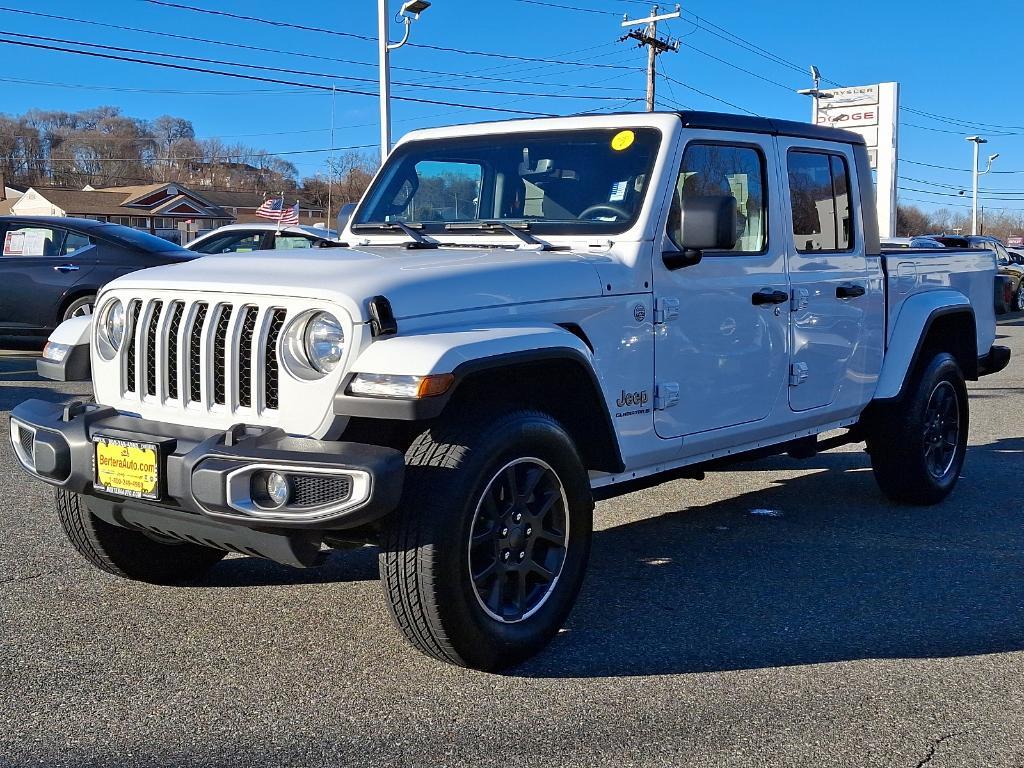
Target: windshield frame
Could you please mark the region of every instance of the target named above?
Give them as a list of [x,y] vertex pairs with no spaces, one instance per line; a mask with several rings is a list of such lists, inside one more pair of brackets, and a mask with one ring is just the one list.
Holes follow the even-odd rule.
[[[526,223],[524,230],[543,238],[555,236],[580,237],[606,237],[625,233],[637,226],[650,199],[669,136],[662,126],[639,122],[635,124],[590,125],[528,130],[511,130],[499,133],[452,135],[410,139],[399,144],[376,175],[360,200],[346,227],[351,233],[361,235],[394,235],[393,230],[381,228],[375,220],[360,221],[366,211],[377,203],[376,197],[384,192],[393,179],[393,171],[412,153],[437,146],[452,147],[452,158],[458,155],[457,142],[464,141],[472,144],[500,141],[504,139],[527,142],[540,138],[550,139],[555,134],[586,134],[607,133],[610,139],[625,130],[652,135],[651,151],[646,168],[646,179],[630,219],[611,222],[580,220],[555,220],[526,216],[509,217],[508,221],[518,224]],[[475,231],[470,227],[473,223],[497,221],[494,216],[478,216],[477,218],[442,221],[414,221],[404,222],[426,235],[435,236],[478,237],[482,235],[494,238],[496,231],[485,228]],[[445,229],[451,223],[464,225],[466,229],[456,232]]]

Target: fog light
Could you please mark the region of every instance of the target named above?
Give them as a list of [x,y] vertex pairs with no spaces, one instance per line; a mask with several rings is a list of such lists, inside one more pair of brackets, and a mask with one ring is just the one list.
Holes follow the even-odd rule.
[[285,506],[289,502],[291,495],[291,485],[287,477],[280,473],[273,471],[268,472],[259,472],[252,475],[250,492],[252,500],[257,505],[264,508],[275,509]]
[[277,507],[283,506],[288,502],[290,494],[290,489],[288,481],[282,474],[276,472],[272,472],[268,474],[266,482],[267,494],[268,499]]

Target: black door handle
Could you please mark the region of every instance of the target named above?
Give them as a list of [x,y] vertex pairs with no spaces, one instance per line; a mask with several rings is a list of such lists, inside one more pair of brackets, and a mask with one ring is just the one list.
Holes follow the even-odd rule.
[[752,294],[751,300],[753,305],[776,304],[786,303],[790,297],[788,292],[766,288]]
[[859,297],[864,295],[866,291],[863,285],[852,283],[848,283],[838,286],[836,289],[836,297],[842,299]]

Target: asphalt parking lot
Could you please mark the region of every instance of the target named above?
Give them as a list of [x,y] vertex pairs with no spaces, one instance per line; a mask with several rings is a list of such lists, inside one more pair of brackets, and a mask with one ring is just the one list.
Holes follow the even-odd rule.
[[566,629],[543,655],[506,675],[490,675],[444,666],[411,652],[388,622],[371,549],[336,553],[321,570],[297,571],[252,558],[230,557],[197,586],[164,588],[119,580],[86,566],[65,542],[52,509],[50,490],[22,475],[7,441],[7,411],[28,396],[59,401],[88,388],[42,382],[25,351],[0,355],[2,429],[0,511],[0,766],[537,766],[1024,766],[1024,315],[1002,320],[998,334],[1016,355],[1008,370],[972,385],[971,445],[963,478],[951,499],[934,509],[900,508],[883,500],[858,445],[802,462],[777,457],[710,474],[704,482],[680,481],[599,505],[590,575]]

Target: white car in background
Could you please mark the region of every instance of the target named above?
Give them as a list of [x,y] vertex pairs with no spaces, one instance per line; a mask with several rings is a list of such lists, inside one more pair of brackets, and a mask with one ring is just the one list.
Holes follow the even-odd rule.
[[278,226],[272,222],[257,222],[253,223],[226,225],[201,236],[184,246],[189,250],[199,253],[208,254],[241,253],[263,250],[297,249],[317,247],[324,242],[337,241],[338,237],[336,231],[321,227],[295,225],[282,227],[278,232]]

